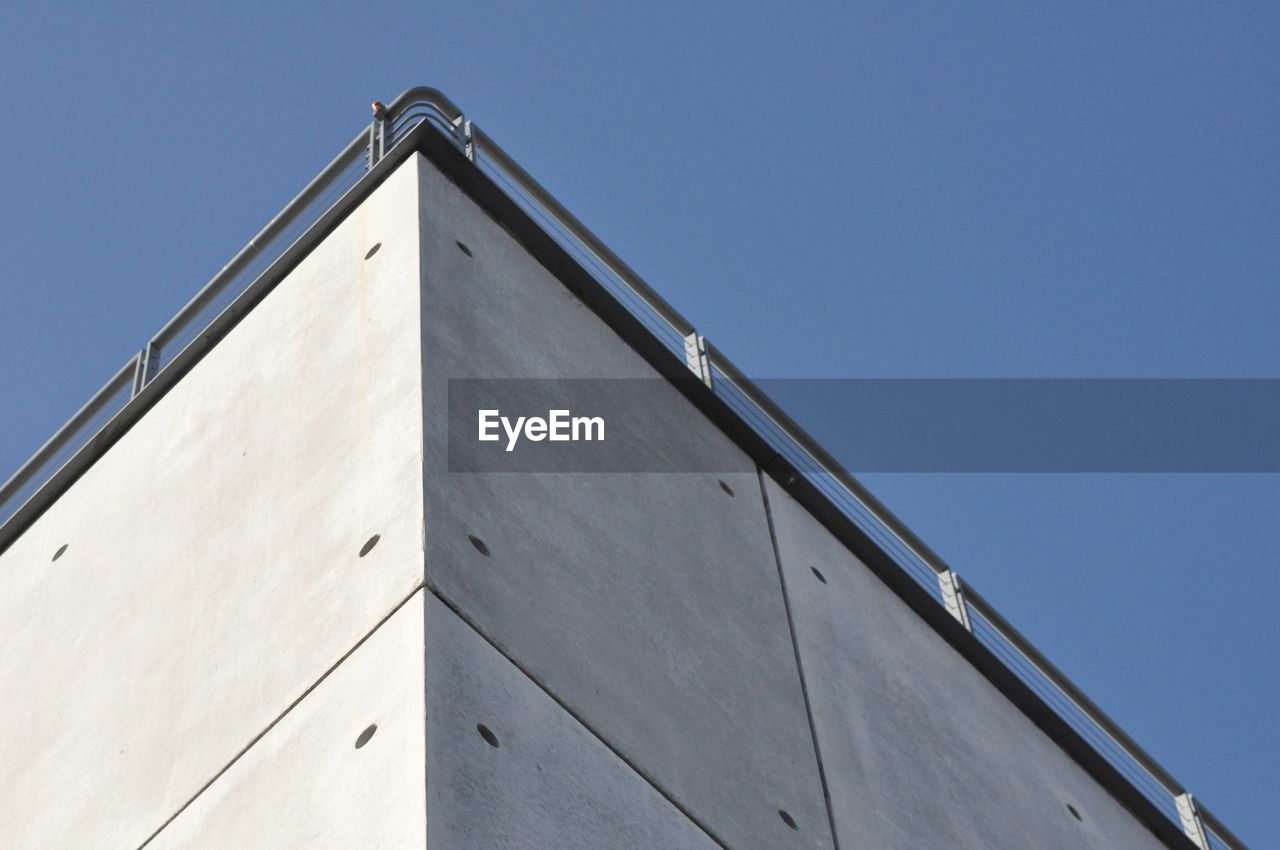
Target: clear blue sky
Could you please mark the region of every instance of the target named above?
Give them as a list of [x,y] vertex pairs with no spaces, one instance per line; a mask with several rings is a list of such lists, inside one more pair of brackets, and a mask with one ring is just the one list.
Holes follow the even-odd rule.
[[[1273,4],[981,4],[831,4],[784,11],[741,4],[299,4],[294,12],[263,3],[115,4],[21,3],[0,7],[0,256],[4,256],[0,316],[0,478],[19,465],[353,136],[368,118],[368,104],[420,83],[441,87],[751,375],[788,377],[1280,377],[1279,14]],[[1280,583],[1276,579],[1280,481],[1276,475],[868,475],[874,490],[1249,843],[1268,847],[1280,832],[1276,777]]]

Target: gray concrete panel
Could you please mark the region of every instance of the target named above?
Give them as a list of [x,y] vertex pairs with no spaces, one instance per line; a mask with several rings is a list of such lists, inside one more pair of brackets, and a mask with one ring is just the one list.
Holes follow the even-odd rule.
[[425,780],[424,593],[420,590],[147,845],[147,850],[229,850],[241,848],[269,848],[273,850],[320,850],[324,848],[359,848],[363,850],[399,850],[426,846]]
[[429,850],[493,850],[633,848],[637,850],[710,850],[716,843],[437,598],[430,595],[427,605],[428,761],[428,820]]
[[[831,847],[829,827],[773,552],[757,481],[748,458],[675,390],[646,412],[653,437],[641,451],[668,452],[660,468],[740,469],[728,474],[449,473],[447,454],[445,381],[451,377],[657,377],[647,364],[501,228],[434,168],[424,168],[423,297],[428,580],[585,722],[725,842],[736,848]],[[786,809],[799,828],[787,827],[778,811]],[[733,496],[721,489],[718,477],[733,487]],[[486,556],[470,540],[471,535],[483,542]]]
[[1116,850],[1156,850],[1165,846],[964,659],[774,481],[765,482],[821,756],[831,795],[838,843],[842,847],[880,850]]
[[[0,848],[133,848],[146,839],[421,582],[423,561],[417,159],[391,176],[0,556]],[[364,558],[357,552],[376,533],[381,539]]]

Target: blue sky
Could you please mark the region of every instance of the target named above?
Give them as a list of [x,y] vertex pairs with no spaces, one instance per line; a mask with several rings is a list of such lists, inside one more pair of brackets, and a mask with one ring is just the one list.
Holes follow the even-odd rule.
[[[308,4],[293,10],[267,4],[37,4],[21,1],[0,7],[0,253],[5,258],[0,307],[0,478],[18,466],[352,137],[367,119],[369,102],[423,82],[443,89],[750,374],[768,377],[1280,377],[1280,173],[1275,6],[1260,4],[913,4],[816,4],[785,10],[753,4]],[[912,475],[867,475],[870,487],[1246,840],[1263,847],[1280,831],[1273,767],[1280,759],[1276,553],[1280,482],[1275,475]]]

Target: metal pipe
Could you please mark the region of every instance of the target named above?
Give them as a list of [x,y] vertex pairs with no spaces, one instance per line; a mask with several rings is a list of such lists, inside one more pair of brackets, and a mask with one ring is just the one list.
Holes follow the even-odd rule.
[[63,447],[70,438],[79,432],[82,426],[100,411],[105,404],[126,386],[130,386],[137,368],[138,355],[135,355],[62,426],[12,475],[0,487],[0,505],[29,480],[45,461]]

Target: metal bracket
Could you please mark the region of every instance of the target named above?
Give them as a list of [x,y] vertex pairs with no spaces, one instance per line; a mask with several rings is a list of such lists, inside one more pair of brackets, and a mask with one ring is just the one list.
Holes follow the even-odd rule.
[[372,170],[385,153],[385,129],[387,109],[381,102],[375,100],[372,105],[373,119],[369,126],[368,151],[368,157],[367,170]]
[[973,631],[959,576],[953,570],[947,570],[938,574],[939,581],[942,598],[946,608],[952,615],[969,632]]
[[157,352],[157,348],[153,340],[138,353],[135,363],[135,372],[130,396],[137,396],[153,376],[153,366]]
[[134,370],[131,385],[130,397],[136,397],[139,393],[145,384],[145,373],[146,355],[150,345],[143,349],[133,358],[133,364]]
[[472,122],[469,119],[464,121],[462,125],[463,143],[463,152],[467,159],[473,162],[475,161],[476,148]]
[[459,146],[467,159],[474,162],[476,153],[475,134],[472,122],[461,113],[452,121],[454,139],[455,143]]
[[1185,792],[1174,797],[1175,805],[1185,834],[1202,850],[1211,850],[1208,835],[1193,797],[1189,792]]
[[708,356],[706,351],[705,338],[694,331],[684,337],[684,342],[687,366],[693,371],[705,385],[712,388],[712,375]]

